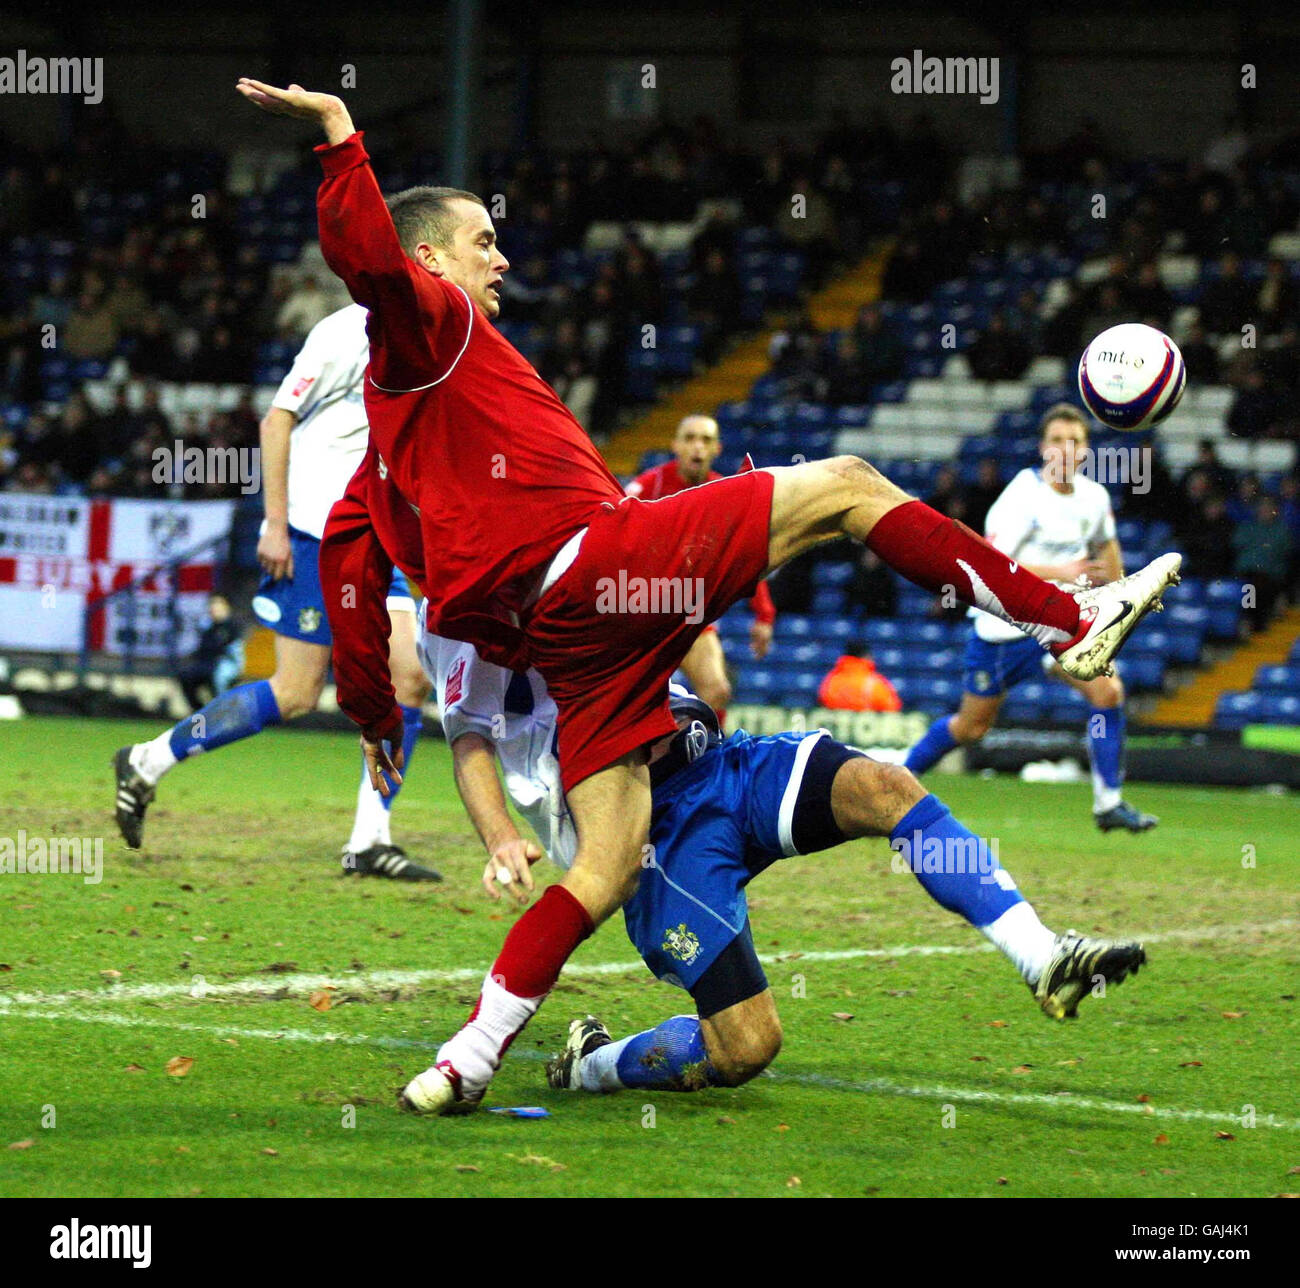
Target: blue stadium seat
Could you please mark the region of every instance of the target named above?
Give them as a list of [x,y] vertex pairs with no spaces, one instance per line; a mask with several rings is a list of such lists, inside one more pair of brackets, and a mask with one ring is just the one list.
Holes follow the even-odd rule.
[[1283,665],[1265,665],[1258,668],[1254,676],[1252,684],[1253,690],[1266,693],[1271,693],[1300,695],[1300,665],[1289,666]]

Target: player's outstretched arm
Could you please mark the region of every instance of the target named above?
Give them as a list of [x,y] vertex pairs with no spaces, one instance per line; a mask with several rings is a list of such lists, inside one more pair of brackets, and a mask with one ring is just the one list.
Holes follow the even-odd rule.
[[326,147],[317,150],[326,176],[317,197],[321,252],[332,271],[344,282],[353,300],[371,310],[371,365],[377,382],[391,388],[412,388],[430,379],[437,369],[435,350],[440,321],[438,296],[426,298],[423,308],[415,281],[422,273],[403,250],[362,142],[342,100],[333,95],[307,91],[294,84],[285,90],[248,78],[241,78],[236,87],[243,97],[267,112],[315,122],[325,133]]
[[508,810],[497,769],[495,749],[489,740],[474,732],[466,732],[455,738],[452,747],[455,782],[463,804],[488,853],[482,884],[492,899],[500,899],[499,886],[504,888],[521,904],[527,903],[535,885],[529,867],[543,856],[541,847],[534,841],[520,835]]
[[261,109],[274,114],[315,121],[324,131],[327,142],[332,145],[342,142],[356,132],[351,117],[341,99],[333,95],[305,90],[297,84],[292,84],[286,89],[281,89],[248,77],[241,77],[236,86],[237,92]]

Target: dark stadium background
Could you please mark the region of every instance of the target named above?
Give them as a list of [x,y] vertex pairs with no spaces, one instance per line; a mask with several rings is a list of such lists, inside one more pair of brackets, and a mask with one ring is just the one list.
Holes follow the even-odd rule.
[[[1185,552],[1185,582],[1126,648],[1124,674],[1134,701],[1133,777],[1300,783],[1291,751],[1300,746],[1300,492],[1297,480],[1300,374],[1300,11],[1282,4],[1019,6],[584,4],[187,7],[123,3],[108,7],[0,6],[0,53],[103,58],[103,103],[49,95],[0,96],[0,504],[19,494],[183,502],[234,498],[232,535],[202,554],[246,618],[261,500],[228,485],[154,483],[151,452],[174,443],[253,447],[260,413],[312,321],[345,300],[314,247],[316,167],[308,129],[256,116],[232,91],[239,74],[340,92],[363,130],[385,188],[447,181],[505,201],[497,226],[512,267],[500,327],[573,404],[623,478],[657,460],[683,410],[709,411],[722,425],[727,469],[749,450],[761,466],[843,449],[862,453],[909,489],[977,527],[995,489],[1033,459],[1038,415],[1060,397],[1078,401],[1072,373],[1083,342],[1113,321],[1152,320],[1184,344],[1190,392],[1155,435],[1151,491],[1113,490],[1128,567],[1167,547]],[[816,685],[848,639],[864,635],[905,700],[906,717],[856,719],[849,731],[862,743],[903,745],[958,696],[963,619],[834,547],[776,577],[777,644],[762,665],[746,660],[744,613],[721,625],[736,672],[736,721],[774,729],[815,704]],[[11,628],[0,651],[0,679],[30,711],[176,710],[171,669],[194,635],[150,570],[184,552],[179,538],[117,576],[112,628],[91,609],[73,646],[33,652]],[[1022,687],[973,764],[1082,756],[1081,699],[1062,685]],[[999,97],[893,93],[891,61],[919,49],[927,56],[999,59]],[[23,552],[0,544],[0,593]],[[269,649],[250,638],[249,672],[266,674]],[[161,646],[142,648],[145,602]],[[184,505],[167,507],[169,531],[184,531]]]

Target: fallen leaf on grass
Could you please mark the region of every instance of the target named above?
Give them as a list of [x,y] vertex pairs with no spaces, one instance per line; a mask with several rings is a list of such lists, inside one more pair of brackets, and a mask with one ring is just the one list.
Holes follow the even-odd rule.
[[459,1173],[478,1173],[482,1170],[479,1167],[471,1165],[455,1165],[455,1171]]
[[980,1055],[975,1055],[968,1058],[973,1062],[988,1062],[988,1057]]
[[1028,1064],[1023,1064],[1015,1067],[1010,1071],[1014,1075],[1021,1075],[1031,1073],[1033,1066]]
[[278,1156],[279,1151],[270,1147],[268,1147],[261,1150],[261,1154],[269,1156]]
[[1245,1017],[1246,1013],[1237,1011],[1223,1011],[1221,1014],[1224,1019],[1235,1020]]
[[35,1142],[31,1139],[24,1139],[12,1143],[8,1145],[8,1150],[21,1151],[30,1149]]
[[1179,1067],[1203,1067],[1201,1061],[1193,1060],[1191,1061],[1181,1062]]
[[1233,1141],[1237,1138],[1231,1133],[1221,1130],[1215,1132],[1215,1139],[1222,1141]]
[[165,1066],[165,1070],[171,1077],[186,1077],[194,1065],[194,1058],[182,1056],[175,1056],[170,1059]]
[[332,1005],[331,993],[335,991],[335,986],[328,986],[311,992],[308,1000],[311,1007],[319,1012],[326,1012],[330,1010]]
[[1008,1178],[1004,1177],[998,1177],[996,1183],[1000,1186],[1004,1186],[1008,1184]]
[[1140,1103],[1145,1104],[1151,1101],[1151,1096],[1146,1093],[1141,1093],[1136,1098],[1137,1102]]
[[716,1121],[718,1125],[734,1125],[735,1120],[729,1116],[724,1115],[718,1117]]
[[118,970],[109,968],[100,972],[102,978],[112,981],[121,978],[122,972]]
[[996,1020],[989,1022],[988,1027],[997,1028],[1003,1028],[1007,1026],[1006,1022],[1001,1020]]
[[1154,1137],[1153,1143],[1157,1145],[1167,1145],[1170,1143],[1169,1138],[1165,1133],[1161,1133]]
[[835,1012],[830,1015],[832,1019],[843,1022],[851,1021],[854,1017],[852,1013],[840,1012]]
[[786,1188],[796,1188],[802,1185],[801,1178],[796,1175],[792,1175],[786,1182]]
[[124,1071],[130,1073],[136,1073],[145,1071],[143,1067],[134,1063],[132,1063],[125,1066]]

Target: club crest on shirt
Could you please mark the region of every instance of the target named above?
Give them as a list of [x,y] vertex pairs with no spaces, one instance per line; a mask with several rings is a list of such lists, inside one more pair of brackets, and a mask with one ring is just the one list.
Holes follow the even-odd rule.
[[666,930],[662,949],[686,965],[690,965],[699,954],[701,945],[697,935],[686,927],[685,923],[679,923],[678,928]]
[[298,614],[298,630],[304,634],[312,634],[318,631],[322,622],[322,616],[321,611],[313,607],[303,607]]
[[295,384],[291,392],[291,396],[296,398],[302,396],[315,380],[315,376],[303,376]]
[[449,671],[446,683],[444,706],[450,706],[459,701],[463,693],[463,677],[466,666],[466,659],[462,657],[456,660]]

